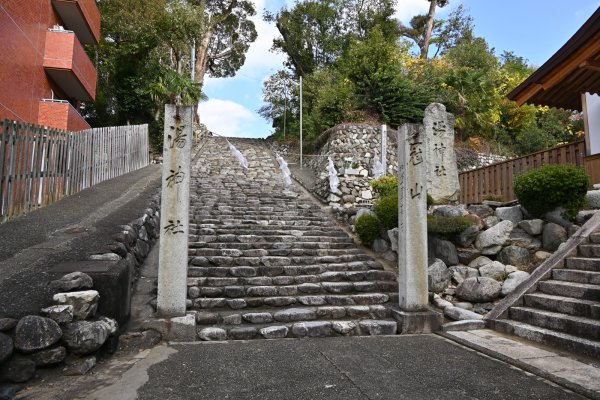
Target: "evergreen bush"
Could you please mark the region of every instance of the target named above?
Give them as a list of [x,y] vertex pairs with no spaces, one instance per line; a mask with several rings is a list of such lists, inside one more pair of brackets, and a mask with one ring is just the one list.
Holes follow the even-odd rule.
[[540,217],[547,212],[552,211],[558,207],[566,208],[565,217],[573,219],[577,213],[585,204],[585,196],[590,185],[588,177],[582,168],[569,164],[560,165],[546,165],[526,172],[516,177],[513,190],[520,203],[533,217]]
[[369,184],[373,189],[377,193],[382,197],[397,194],[398,188],[398,180],[396,176],[385,175],[370,182]]
[[389,230],[398,227],[398,196],[399,195],[395,194],[382,197],[376,202],[375,207],[375,213],[381,222],[384,227]]
[[355,231],[358,236],[363,244],[367,246],[371,246],[374,240],[379,237],[379,221],[377,217],[371,214],[364,214],[357,219],[355,227]]
[[427,227],[430,234],[444,238],[449,238],[461,232],[470,227],[474,223],[466,216],[457,216],[451,217],[431,215],[427,217]]

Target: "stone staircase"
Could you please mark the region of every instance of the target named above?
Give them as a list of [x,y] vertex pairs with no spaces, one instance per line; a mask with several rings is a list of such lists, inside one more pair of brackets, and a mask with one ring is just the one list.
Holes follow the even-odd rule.
[[280,170],[271,152],[256,139],[229,139],[246,157],[250,165],[248,169],[243,169],[229,151],[224,138],[209,138],[193,165],[190,212],[188,295],[194,309],[200,338],[208,340],[359,335],[395,334],[398,326],[393,318],[393,306],[398,304],[398,287],[395,273],[384,270],[382,265],[356,247],[353,241],[317,203],[294,184],[290,189],[284,189]]
[[498,330],[532,340],[562,347],[568,350],[594,357],[600,357],[600,233],[592,233],[586,242],[577,246],[577,255],[565,258],[563,268],[552,269],[550,279],[538,282],[536,291],[524,295],[519,305],[514,305],[508,309],[508,319],[493,320],[493,327]]

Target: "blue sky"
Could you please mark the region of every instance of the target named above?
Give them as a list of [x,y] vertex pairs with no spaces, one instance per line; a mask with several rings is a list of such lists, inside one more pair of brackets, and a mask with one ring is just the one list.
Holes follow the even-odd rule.
[[[463,4],[468,10],[474,21],[476,35],[484,37],[499,55],[505,50],[510,51],[529,60],[531,64],[538,66],[542,64],[558,50],[594,12],[600,5],[600,0],[450,0],[450,5],[438,11],[438,16],[443,18],[459,4]],[[266,137],[272,133],[271,123],[258,115],[257,111],[262,104],[262,81],[281,67],[284,59],[283,55],[269,52],[273,39],[278,33],[275,27],[261,20],[262,10],[276,11],[286,4],[292,5],[294,0],[255,0],[257,15],[254,19],[258,33],[257,41],[250,47],[246,63],[234,78],[206,78],[204,90],[210,100],[200,103],[201,120],[211,130],[221,135],[240,137]],[[429,4],[427,0],[398,0],[396,17],[407,24],[412,16],[426,12]]]

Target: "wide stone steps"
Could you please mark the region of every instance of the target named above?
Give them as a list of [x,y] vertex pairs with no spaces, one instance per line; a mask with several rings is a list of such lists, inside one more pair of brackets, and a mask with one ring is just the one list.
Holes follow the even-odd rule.
[[[330,321],[303,321],[292,323],[259,324],[239,326],[231,325],[224,325],[198,326],[199,337],[206,340],[237,340],[270,339],[319,337],[371,335],[394,335],[397,331],[397,323],[391,320],[362,319],[364,320],[337,319]],[[214,334],[215,330],[220,330],[219,335]]]
[[512,334],[530,340],[552,346],[558,346],[570,351],[598,358],[600,357],[600,341],[593,340],[554,330],[540,327],[523,322],[507,319],[494,320],[494,329],[508,334]]
[[600,259],[596,258],[573,257],[565,259],[565,267],[569,269],[575,269],[589,271],[596,271],[600,272]]
[[[278,296],[276,293],[269,297],[238,297],[234,296],[229,298],[225,297],[204,297],[193,299],[191,309],[202,310],[216,310],[229,309],[233,310],[246,309],[258,309],[262,307],[315,306],[329,306],[382,305],[387,303],[391,300],[397,300],[397,293],[386,293],[374,292],[349,295],[321,295],[317,294],[301,296]],[[213,288],[203,287],[199,290],[206,291]],[[285,289],[284,286],[279,289]],[[267,293],[263,291],[259,293]],[[262,289],[262,287],[256,287]]]
[[584,300],[561,296],[551,295],[540,293],[534,293],[524,295],[524,305],[529,307],[578,316],[600,320],[600,301]]
[[354,243],[350,237],[346,236],[337,236],[333,237],[327,236],[308,236],[276,235],[243,235],[225,234],[223,235],[190,235],[189,238],[197,239],[190,242],[193,243],[197,241],[202,242],[206,242],[212,240],[206,236],[216,237],[215,241],[224,242],[257,243],[276,243],[283,242],[288,243],[309,242],[332,243]]
[[584,337],[595,340],[600,339],[600,321],[593,319],[578,316],[574,316],[566,314],[526,307],[511,307],[509,311],[509,318],[524,322],[544,328],[558,331],[576,336]]
[[600,272],[592,271],[587,271],[568,269],[556,269],[552,271],[552,276],[554,280],[588,284],[596,285],[600,285]]
[[203,245],[198,245],[196,244],[189,247],[196,250],[194,255],[208,257],[220,256],[233,257],[270,257],[305,256],[321,257],[332,256],[357,255],[364,255],[361,250],[356,248],[352,249],[347,248],[343,249],[308,249],[304,248],[288,249],[255,249],[241,250],[237,248],[209,248]]
[[209,340],[336,336],[351,335],[396,334],[397,327],[392,308],[398,301],[398,286],[395,273],[384,271],[384,266],[362,251],[332,217],[323,211],[319,205],[295,186],[284,190],[279,168],[270,152],[252,141],[231,140],[247,158],[251,168],[242,169],[223,145],[223,139],[208,139],[202,161],[193,167],[195,177],[192,184],[188,257],[189,262],[187,297],[196,318],[200,340]]
[[199,241],[189,241],[189,247],[192,248],[225,249],[252,250],[293,250],[300,249],[307,250],[352,249],[356,249],[356,245],[354,243],[346,242],[337,243],[325,242],[320,242],[316,241],[312,242],[289,242],[285,243],[279,242],[242,243],[232,242],[218,242],[214,236],[214,239],[205,237],[202,238],[196,237],[196,239],[204,239]]
[[596,300],[600,298],[600,285],[584,284],[572,282],[550,280],[546,281],[538,282],[538,290],[543,293],[554,295],[569,297],[585,300]]
[[200,325],[220,324],[225,325],[255,325],[279,323],[288,323],[349,318],[354,319],[363,319],[367,318],[380,319],[391,318],[393,311],[392,307],[380,304],[360,305],[347,305],[306,306],[284,307],[263,307],[259,309],[225,310],[201,310],[196,312],[196,322]]

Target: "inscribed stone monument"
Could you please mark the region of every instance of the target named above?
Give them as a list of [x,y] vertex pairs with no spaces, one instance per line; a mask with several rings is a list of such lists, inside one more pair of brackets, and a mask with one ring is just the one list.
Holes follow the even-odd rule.
[[460,188],[455,152],[454,151],[454,116],[446,111],[445,105],[438,103],[432,103],[425,109],[424,120],[425,135],[427,143],[427,192],[436,202],[441,203],[457,202],[459,200]]
[[185,315],[186,310],[188,249],[190,172],[194,109],[190,106],[165,105],[162,187],[161,202],[161,227],[159,261],[157,308],[159,315],[169,317],[176,317]]

